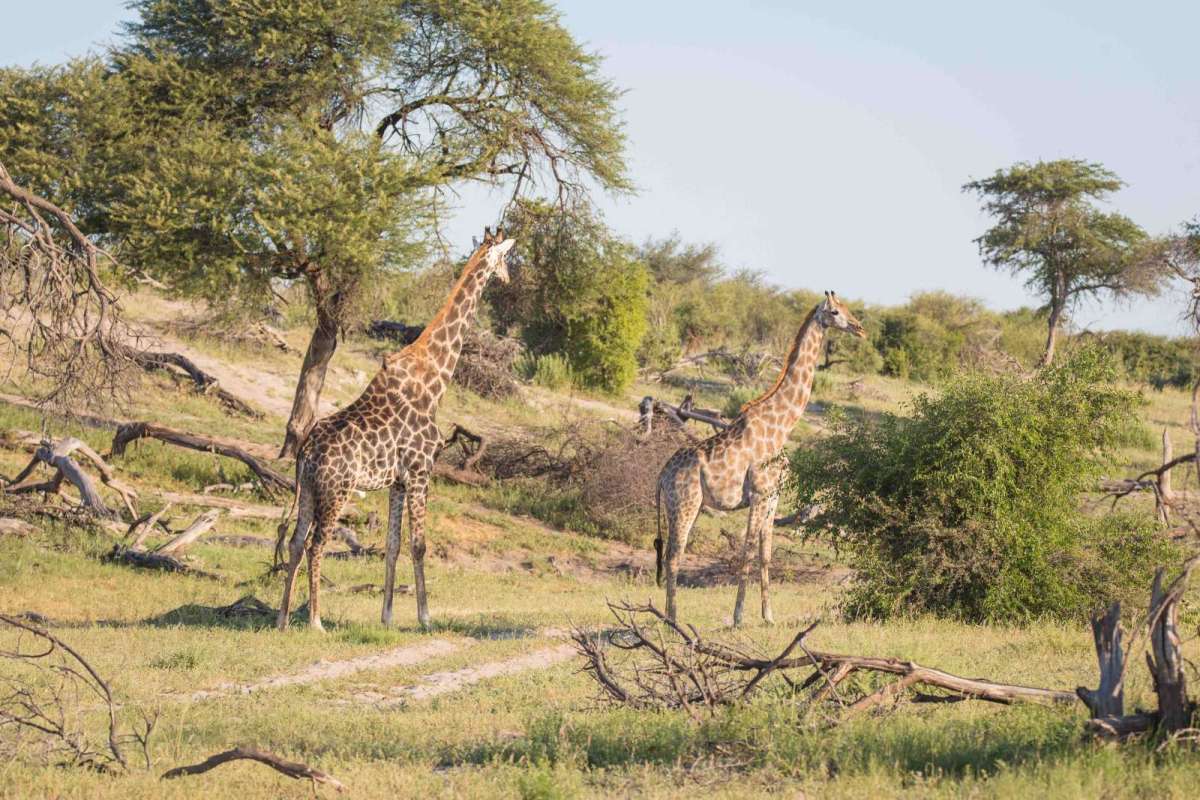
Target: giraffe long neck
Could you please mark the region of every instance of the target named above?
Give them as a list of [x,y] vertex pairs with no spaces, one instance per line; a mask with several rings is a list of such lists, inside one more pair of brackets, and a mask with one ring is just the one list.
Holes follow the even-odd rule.
[[445,304],[410,348],[424,357],[429,373],[427,387],[430,399],[435,407],[443,395],[453,375],[467,332],[477,313],[480,298],[488,280],[488,273],[485,260],[478,253],[468,261],[461,277],[451,292]]
[[816,368],[826,329],[817,319],[817,309],[813,309],[802,325],[795,338],[779,377],[773,387],[749,405],[768,415],[774,413],[785,438],[802,416],[810,397]]

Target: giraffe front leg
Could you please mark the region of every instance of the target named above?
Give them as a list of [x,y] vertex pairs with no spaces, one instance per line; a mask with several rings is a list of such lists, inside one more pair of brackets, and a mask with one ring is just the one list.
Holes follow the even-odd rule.
[[383,626],[390,627],[392,623],[396,565],[401,545],[402,520],[405,502],[405,486],[397,481],[391,488],[389,498],[389,511],[387,535],[383,605],[381,619]]
[[778,494],[774,493],[764,502],[759,525],[759,547],[761,599],[762,617],[765,623],[774,624],[773,615],[770,603],[770,580],[769,573],[773,550],[773,535],[774,517],[778,502]]
[[314,536],[314,540],[310,545],[308,551],[309,577],[309,625],[313,630],[324,631],[320,616],[319,600],[320,574],[324,545],[323,541]]
[[733,613],[733,626],[737,627],[741,626],[744,618],[744,604],[751,568],[751,553],[753,537],[756,531],[755,524],[755,509],[758,498],[754,496],[751,500],[751,509],[737,565],[737,574],[738,580],[737,591]]
[[426,584],[424,570],[424,557],[426,552],[425,533],[425,525],[428,478],[427,474],[413,475],[409,483],[407,499],[409,515],[411,548],[414,573],[414,590],[416,597],[418,623],[422,628],[428,630],[431,622],[427,603]]

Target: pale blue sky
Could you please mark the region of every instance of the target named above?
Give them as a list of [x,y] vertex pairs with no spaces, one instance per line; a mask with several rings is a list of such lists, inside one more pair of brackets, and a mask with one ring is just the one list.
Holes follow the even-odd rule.
[[[996,309],[1032,303],[1016,279],[983,268],[971,240],[987,226],[974,199],[958,191],[962,183],[1016,161],[1073,157],[1101,161],[1129,183],[1112,204],[1156,234],[1200,214],[1200,65],[1194,36],[1200,28],[1200,2],[886,2],[721,2],[674,0],[558,0],[569,29],[606,57],[606,73],[623,89],[636,197],[601,202],[612,226],[634,241],[678,230],[685,240],[716,242],[729,266],[759,269],[780,285],[826,289],[877,302],[898,303],[915,291],[939,288],[980,298]],[[108,40],[126,14],[122,0],[42,0],[5,9],[10,26],[0,63],[54,62]],[[1178,294],[1122,308],[1091,306],[1078,311],[1077,324],[1096,328],[1135,327],[1166,333],[1181,332]],[[451,234],[464,241],[495,216],[504,198],[473,190],[464,194]]]

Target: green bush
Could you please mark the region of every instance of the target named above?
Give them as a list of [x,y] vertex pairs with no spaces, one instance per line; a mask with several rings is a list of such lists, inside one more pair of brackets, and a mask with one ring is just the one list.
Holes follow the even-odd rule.
[[574,384],[574,378],[570,364],[564,356],[558,353],[552,353],[537,355],[526,353],[519,358],[516,365],[517,372],[524,378],[542,387],[553,390],[557,390],[569,387]]
[[833,434],[794,453],[790,483],[795,502],[822,505],[811,530],[847,548],[859,577],[845,600],[844,611],[849,617],[878,619],[925,612],[973,621],[1019,622],[1045,616],[1078,618],[1103,603],[1131,592],[1144,593],[1153,567],[1171,559],[1174,551],[1157,537],[1148,519],[1132,516],[1091,519],[1080,512],[1080,494],[1092,489],[1129,426],[1136,426],[1137,395],[1115,386],[1116,370],[1110,357],[1092,347],[1030,378],[972,375],[955,382],[940,397],[920,396],[913,402],[912,415],[835,419]]
[[520,203],[508,216],[508,230],[517,243],[509,262],[512,282],[488,290],[493,319],[502,327],[517,328],[530,351],[537,354],[559,353],[566,358],[579,385],[615,393],[627,387],[636,376],[638,351],[647,327],[649,280],[646,268],[634,258],[633,249],[615,237],[595,214],[586,208],[561,209],[548,204],[529,201]]

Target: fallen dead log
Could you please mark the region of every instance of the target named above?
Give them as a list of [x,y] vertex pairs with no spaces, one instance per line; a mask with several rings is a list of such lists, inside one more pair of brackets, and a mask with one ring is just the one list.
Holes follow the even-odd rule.
[[191,380],[195,390],[199,393],[216,397],[220,404],[233,411],[260,420],[265,414],[221,387],[217,378],[201,369],[190,359],[180,353],[168,352],[142,351],[131,348],[124,348],[122,354],[147,371],[164,371],[174,376],[180,377],[179,372]]
[[164,514],[171,508],[172,504],[169,500],[164,506],[157,511],[140,518],[131,524],[126,537],[129,541],[128,547],[135,550],[144,550],[144,541]]
[[250,468],[270,494],[280,490],[290,493],[294,491],[294,483],[291,479],[263,464],[240,445],[145,422],[129,422],[119,426],[114,436],[111,449],[112,455],[119,456],[123,454],[128,444],[142,438],[152,438],[170,444],[203,452],[209,452],[238,460]]
[[463,457],[458,467],[439,459],[435,461],[434,475],[452,482],[466,485],[481,486],[491,483],[488,477],[479,471],[479,463],[487,452],[488,442],[485,437],[455,423],[450,435],[440,444],[438,452],[439,456],[457,445],[460,449]]
[[[114,513],[105,504],[91,479],[71,456],[77,451],[96,467],[104,484],[118,493],[131,516],[136,517],[136,492],[117,479],[113,471],[103,458],[81,440],[74,437],[67,437],[54,444],[44,440],[35,451],[32,459],[4,491],[15,494],[37,492],[52,494],[58,492],[64,479],[72,484],[80,494],[81,505],[104,517],[115,517]],[[56,470],[55,475],[46,482],[29,482],[29,478],[39,463],[48,465]]]
[[117,544],[103,559],[106,563],[117,563],[140,568],[159,570],[210,580],[223,581],[223,576],[193,567],[173,556],[133,549]]
[[275,506],[243,502],[231,498],[193,493],[163,491],[158,494],[163,499],[179,504],[222,509],[227,511],[231,519],[251,518],[256,519],[278,519],[282,517],[286,509],[281,506]]
[[211,509],[200,516],[195,520],[183,531],[159,547],[154,550],[155,554],[164,556],[173,555],[182,551],[214,526],[221,513],[220,509]]
[[653,431],[653,416],[659,414],[681,427],[685,426],[687,420],[694,420],[711,426],[714,431],[722,431],[731,423],[712,409],[696,409],[689,393],[678,406],[656,399],[651,396],[645,396],[639,404],[639,425],[643,436],[649,436]]
[[341,793],[346,787],[335,778],[324,772],[299,762],[288,761],[272,753],[249,746],[240,746],[211,756],[198,764],[176,767],[164,773],[160,778],[166,780],[204,773],[222,764],[238,760],[251,760],[265,765],[290,778],[297,779],[307,779],[315,785],[328,785]]
[[[798,669],[813,670],[806,679],[800,682],[784,677],[800,690],[813,689],[809,699],[813,703],[834,699],[849,715],[877,706],[919,685],[950,693],[948,697],[923,695],[923,699],[974,699],[1003,704],[1022,702],[1073,703],[1077,696],[1072,692],[967,678],[902,659],[838,654],[808,649],[804,640],[816,625],[803,629],[782,652],[774,658],[758,658],[731,644],[707,641],[695,628],[674,623],[653,605],[609,604],[618,626],[604,635],[578,629],[572,638],[586,661],[584,670],[597,681],[606,699],[639,708],[682,708],[694,714],[697,708],[710,709],[742,701],[765,682],[767,676]],[[875,692],[849,702],[838,693],[838,685],[860,670],[898,677]],[[609,659],[610,648],[628,655],[625,662],[617,665]],[[641,621],[642,616],[652,621],[649,627]]]

